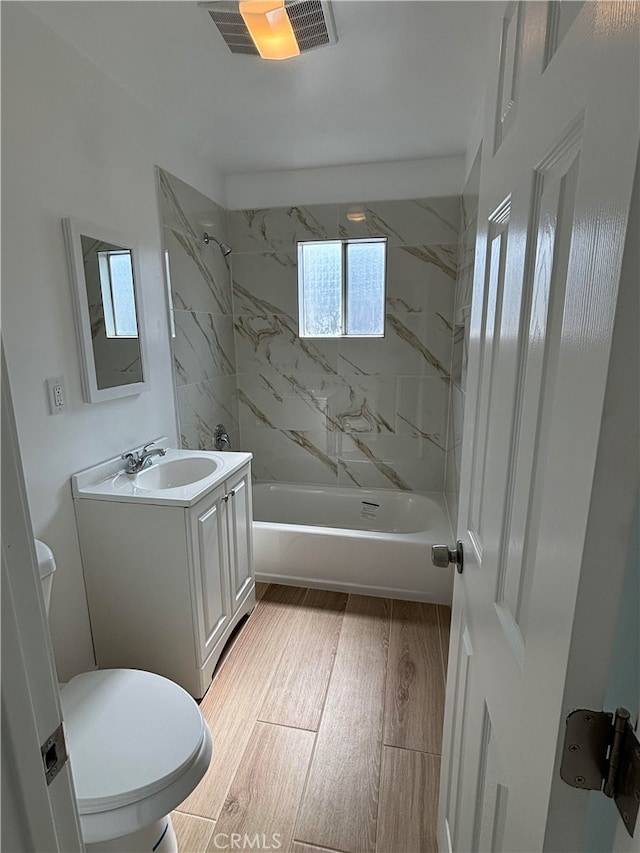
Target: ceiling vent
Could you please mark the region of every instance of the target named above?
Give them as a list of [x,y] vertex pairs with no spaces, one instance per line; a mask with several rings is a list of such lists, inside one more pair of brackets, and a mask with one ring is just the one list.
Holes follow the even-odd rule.
[[[333,17],[328,0],[285,0],[285,7],[293,29],[301,53],[336,43],[337,37]],[[242,18],[237,2],[233,0],[214,0],[214,2],[200,2],[200,6],[206,9],[232,53],[260,56]]]

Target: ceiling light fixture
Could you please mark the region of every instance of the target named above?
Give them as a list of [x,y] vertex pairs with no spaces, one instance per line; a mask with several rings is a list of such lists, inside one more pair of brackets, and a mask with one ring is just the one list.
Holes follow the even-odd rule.
[[[285,0],[284,7],[296,40],[301,55],[316,49],[336,44],[338,40],[330,0]],[[238,0],[199,0],[198,5],[207,12],[231,52],[251,57],[260,58],[260,54],[241,14]],[[254,3],[248,3],[249,7],[254,7]]]
[[284,0],[240,0],[239,5],[239,11],[262,59],[280,60],[294,57],[300,55],[300,49],[296,40],[291,23],[286,10]]
[[363,208],[359,207],[353,207],[349,208],[346,215],[348,220],[352,222],[361,222],[366,221],[367,218],[366,213]]

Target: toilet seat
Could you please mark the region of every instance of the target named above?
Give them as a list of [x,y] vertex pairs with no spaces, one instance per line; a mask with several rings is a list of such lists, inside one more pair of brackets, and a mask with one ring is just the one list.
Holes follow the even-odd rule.
[[209,731],[196,703],[180,686],[158,675],[144,671],[119,669],[89,672],[76,676],[62,688],[61,695],[72,770],[84,840],[91,843],[113,837],[114,820],[121,827],[123,835],[171,811],[189,794],[206,771],[211,756],[211,741]]

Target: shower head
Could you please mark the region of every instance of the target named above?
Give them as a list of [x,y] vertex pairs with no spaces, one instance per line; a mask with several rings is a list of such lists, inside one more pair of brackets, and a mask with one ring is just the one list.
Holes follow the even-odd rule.
[[203,239],[205,244],[209,244],[211,241],[215,242],[220,248],[224,257],[226,257],[234,250],[229,245],[208,234],[207,232],[204,232]]

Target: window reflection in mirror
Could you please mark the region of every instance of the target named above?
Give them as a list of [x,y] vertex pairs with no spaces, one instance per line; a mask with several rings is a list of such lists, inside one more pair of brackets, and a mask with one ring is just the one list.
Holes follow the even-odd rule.
[[82,234],[81,243],[93,352],[94,356],[97,388],[104,389],[141,382],[143,378],[136,308],[134,275],[131,249],[116,245]]
[[106,330],[107,337],[137,337],[137,320],[136,316],[133,275],[130,250],[112,249],[97,251],[98,263]]

